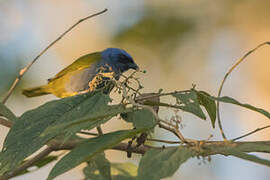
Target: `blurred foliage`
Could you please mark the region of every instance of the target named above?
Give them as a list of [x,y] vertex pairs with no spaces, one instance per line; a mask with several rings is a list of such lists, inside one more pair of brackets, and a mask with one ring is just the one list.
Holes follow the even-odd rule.
[[184,36],[194,28],[194,24],[191,19],[187,19],[179,16],[175,16],[166,14],[154,13],[151,12],[144,15],[138,22],[131,26],[124,28],[113,38],[116,43],[127,43],[134,44],[140,47],[145,47],[148,49],[161,54],[159,55],[163,57],[172,54],[172,51],[176,49],[179,42]]
[[86,178],[84,179],[93,179],[97,180],[110,179],[111,177],[111,166],[110,162],[106,159],[104,152],[99,154],[98,154],[92,158],[91,159],[91,160],[87,162],[87,166],[83,169],[84,174]]
[[106,158],[103,152],[91,158],[91,159],[88,163],[87,161],[87,165],[83,170],[83,172],[85,176],[85,180],[91,179],[96,180],[106,180],[110,179],[115,180],[130,180],[134,179],[137,175],[137,166],[131,163],[110,163]]
[[138,170],[137,166],[131,163],[111,163],[111,171],[113,176],[114,174],[115,179],[119,179],[120,180],[122,177],[122,179],[126,178],[126,179],[130,178],[131,179],[133,175],[133,177],[137,176],[137,168]]

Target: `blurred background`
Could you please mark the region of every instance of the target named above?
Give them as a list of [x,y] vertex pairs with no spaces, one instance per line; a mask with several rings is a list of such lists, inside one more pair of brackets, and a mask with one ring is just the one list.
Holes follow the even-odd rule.
[[[144,92],[157,92],[161,87],[165,91],[182,90],[191,88],[194,83],[198,89],[207,91],[216,96],[221,80],[226,72],[242,55],[262,42],[270,40],[270,0],[264,0],[257,1],[251,0],[222,0],[218,1],[202,0],[193,1],[187,0],[127,0],[123,1],[119,0],[71,0],[67,1],[63,0],[0,0],[0,99],[4,96],[21,68],[26,65],[45,47],[79,19],[108,7],[108,12],[93,19],[89,20],[78,26],[55,45],[38,60],[27,73],[6,104],[19,116],[27,110],[34,108],[48,101],[56,98],[52,95],[30,99],[23,97],[20,92],[22,88],[30,87],[46,83],[46,80],[79,57],[88,53],[102,50],[109,47],[117,47],[125,49],[132,55],[139,66],[148,73],[141,75],[141,81],[145,88]],[[225,85],[223,94],[236,98],[241,102],[245,102],[270,111],[270,71],[270,47],[265,46],[250,57],[232,73]],[[213,156],[211,162],[206,162],[195,158],[185,163],[173,177],[167,179],[219,180],[240,179],[251,180],[256,179],[265,180],[270,178],[269,168],[232,157]],[[233,138],[258,128],[269,124],[269,120],[258,114],[235,106],[221,104],[221,110],[224,128],[228,138]],[[222,140],[218,129],[212,129],[209,121],[203,121],[192,116],[180,112],[183,127],[181,131],[187,138],[206,139],[213,133],[213,140]],[[107,157],[113,162],[131,162],[137,165],[139,156],[134,155],[132,159],[127,160],[126,154],[108,150]],[[54,163],[34,172],[14,179],[45,179]],[[58,180],[65,179],[77,180],[84,178],[80,170],[85,166],[81,166],[57,178]],[[270,136],[270,130],[265,130],[243,140],[268,140]],[[164,119],[168,119],[175,113],[162,108],[159,115]],[[166,138],[175,139],[163,131],[156,131],[154,136],[158,138]],[[0,127],[1,134],[0,138],[1,146],[8,131],[6,127]],[[126,125],[116,120],[110,128],[119,128]],[[256,154],[263,157],[270,157],[263,154]],[[108,132],[110,127],[105,127]]]

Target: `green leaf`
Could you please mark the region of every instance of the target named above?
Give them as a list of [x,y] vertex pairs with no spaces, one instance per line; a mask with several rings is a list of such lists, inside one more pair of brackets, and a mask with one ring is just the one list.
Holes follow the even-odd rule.
[[214,128],[215,128],[216,114],[216,104],[215,102],[208,93],[201,91],[194,91],[197,93],[198,99],[200,105],[204,106],[204,107],[206,110],[211,120],[212,126]]
[[97,111],[92,111],[88,114],[83,117],[80,118],[67,120],[67,121],[60,124],[53,125],[47,128],[42,135],[43,136],[51,134],[56,134],[54,135],[65,133],[69,134],[73,134],[77,132],[82,129],[93,129],[93,128],[105,123],[113,117],[120,113],[127,112],[131,111],[133,109],[131,108],[126,109],[124,106],[120,105],[113,105],[109,106],[104,104],[96,104],[96,106],[100,107],[104,107],[101,110]]
[[[35,167],[38,168],[38,169],[43,167],[56,160],[57,160],[58,156],[48,156],[44,158],[32,165],[31,167]],[[27,170],[22,171],[21,173],[16,176],[18,176],[31,172],[32,172],[34,171],[30,171],[26,169]]]
[[177,100],[177,104],[179,104],[179,108],[183,110],[184,111],[191,113],[199,117],[200,118],[205,120],[206,118],[206,117],[201,108],[199,103],[197,94],[196,92],[191,90],[191,91],[186,92],[182,93],[173,94],[173,95],[176,99]]
[[104,152],[98,154],[92,158],[87,162],[88,164],[83,170],[84,174],[86,179],[105,180],[111,180],[111,167],[110,163],[106,158]]
[[113,180],[131,180],[136,179],[138,167],[135,165],[131,163],[112,163],[111,166],[111,171],[113,176],[112,177]]
[[163,178],[172,176],[175,172],[180,166],[182,164],[194,155],[193,151],[185,147],[173,147],[175,148],[159,149],[154,149],[147,151],[147,152],[142,158],[140,162],[138,171],[138,175],[137,179],[140,180],[159,180]]
[[13,126],[10,130],[5,140],[3,150],[0,155],[0,173],[3,173],[15,167],[22,161],[27,157],[39,149],[50,140],[60,133],[59,132],[55,133],[48,134],[41,136],[41,135],[48,127],[71,121],[75,119],[79,119],[93,115],[100,114],[104,113],[104,110],[108,110],[108,103],[110,100],[109,96],[99,92],[95,92],[61,99],[49,102],[35,109],[26,112],[15,122]]
[[194,89],[190,90],[193,91],[197,93],[199,102],[200,105],[204,106],[209,115],[210,116],[213,128],[215,127],[216,113],[216,106],[214,101],[218,101],[226,103],[238,105],[240,106],[251,110],[262,114],[268,118],[270,119],[270,113],[263,109],[259,108],[256,107],[249,104],[245,104],[241,103],[236,100],[232,98],[227,96],[219,97],[220,98],[212,96],[207,93],[203,91],[197,91]]
[[88,161],[92,158],[97,154],[104,151],[104,150],[112,147],[116,145],[122,141],[128,138],[132,137],[141,132],[145,131],[147,129],[138,129],[134,130],[128,130],[118,131],[110,133],[94,138],[86,140],[82,144],[75,148],[65,156],[56,164],[52,170],[49,175],[48,180],[50,180],[63,173],[75,167],[84,162]]
[[270,161],[265,159],[260,158],[254,155],[249,154],[239,151],[232,149],[225,151],[225,153],[224,154],[233,156],[246,160],[250,161],[263,165],[270,166]]
[[138,129],[143,128],[154,128],[155,124],[156,126],[156,121],[154,116],[153,113],[148,110],[144,109],[139,109],[141,110],[138,110],[131,112],[121,114],[121,116],[125,121],[130,122],[132,123],[134,127]]
[[15,120],[16,122],[17,118],[12,111],[8,108],[2,103],[0,103],[0,117],[1,115],[5,117],[9,120],[14,122]]
[[244,107],[253,111],[255,111],[262,114],[270,119],[270,113],[263,109],[252,106],[253,105],[245,104],[241,103],[236,100],[232,98],[227,96],[221,97],[220,98],[214,97],[212,96],[213,99],[218,100],[222,102],[227,103],[238,105],[242,107]]

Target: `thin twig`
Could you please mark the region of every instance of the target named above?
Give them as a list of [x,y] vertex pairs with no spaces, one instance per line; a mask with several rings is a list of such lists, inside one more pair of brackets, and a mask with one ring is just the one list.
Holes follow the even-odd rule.
[[58,41],[61,39],[69,32],[75,27],[79,24],[86,20],[94,17],[104,13],[108,10],[106,9],[104,9],[104,10],[86,17],[82,19],[81,19],[76,23],[69,28],[55,40],[51,43],[35,57],[31,63],[22,69],[20,70],[19,74],[11,86],[7,94],[2,101],[3,104],[5,104],[8,99],[23,76],[31,67],[39,58],[41,56],[51,47]]
[[190,92],[190,90],[183,90],[181,91],[176,91],[165,93],[156,94],[142,97],[137,98],[136,100],[139,101],[150,99],[157,97],[166,96],[175,94],[184,93]]
[[180,144],[183,142],[179,141],[171,141],[158,139],[148,138],[145,140],[149,141],[158,142],[169,144]]
[[[225,75],[221,83],[218,93],[218,99],[221,95],[221,93],[225,82],[227,78],[234,69],[242,62],[251,54],[261,47],[265,45],[270,45],[270,42],[265,42],[261,44],[260,44],[256,47],[248,52],[233,65]],[[220,115],[219,105],[219,101],[217,99],[217,113],[218,125],[222,136],[224,140],[227,140],[226,136],[222,127],[222,125]]]
[[97,128],[96,128],[99,135],[99,136],[102,135],[103,135],[103,130],[102,132],[101,126],[97,126]]
[[266,129],[270,127],[270,125],[264,127],[258,128],[248,133],[236,138],[235,138],[230,141],[235,141],[248,136],[253,134],[259,131]]
[[81,131],[77,133],[81,134],[94,136],[98,136],[100,134],[96,133],[89,132],[83,131]]
[[13,170],[7,173],[2,176],[0,176],[0,180],[7,180],[15,176],[16,176],[25,170],[32,166],[37,162],[44,158],[45,157],[53,151],[52,148],[48,147],[46,149],[41,152],[31,159],[26,161],[26,162],[22,164]]
[[161,123],[158,123],[159,127],[166,130],[171,132],[177,136],[183,143],[187,143],[188,144],[189,143],[183,136],[180,132],[180,131],[175,128],[173,128],[166,126]]

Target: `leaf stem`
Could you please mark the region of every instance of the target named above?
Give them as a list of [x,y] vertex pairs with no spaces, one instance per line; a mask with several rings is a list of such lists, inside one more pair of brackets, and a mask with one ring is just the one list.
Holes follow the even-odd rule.
[[155,94],[147,96],[141,97],[136,98],[136,101],[141,101],[154,98],[157,97],[165,96],[181,93],[186,93],[191,91],[189,90],[184,90],[180,91],[176,91],[165,93]]
[[266,129],[270,127],[270,125],[265,126],[260,128],[258,128],[248,133],[233,139],[230,141],[235,141],[243,138],[253,134],[259,131]]

